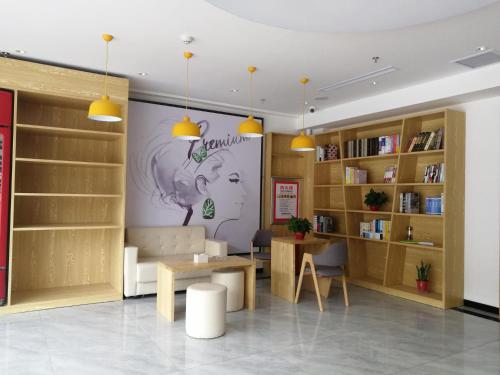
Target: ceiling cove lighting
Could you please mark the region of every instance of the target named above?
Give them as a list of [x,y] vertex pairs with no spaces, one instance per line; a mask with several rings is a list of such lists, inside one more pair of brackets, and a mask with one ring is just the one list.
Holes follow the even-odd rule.
[[302,129],[299,135],[293,138],[291,144],[291,150],[294,151],[301,152],[314,151],[315,147],[314,140],[309,136],[304,133],[305,120],[306,100],[306,84],[310,81],[306,76],[299,81],[303,86],[303,98],[302,102],[303,104],[302,125]]
[[172,136],[177,139],[190,141],[197,140],[201,138],[200,130],[199,126],[191,121],[188,115],[189,91],[189,61],[194,55],[190,52],[184,52],[184,57],[186,60],[186,73],[185,96],[185,114],[182,121],[175,124],[172,129]]
[[108,89],[107,85],[108,77],[109,45],[109,42],[113,41],[113,36],[108,34],[103,34],[102,38],[106,43],[105,73],[104,82],[104,95],[98,100],[93,101],[90,105],[88,114],[88,118],[92,120],[98,121],[111,122],[117,122],[122,121],[121,110],[121,106],[111,101],[108,95]]
[[240,123],[238,132],[240,136],[244,137],[253,138],[259,138],[263,136],[263,128],[261,123],[256,121],[253,116],[253,74],[257,69],[253,66],[249,66],[247,69],[249,73],[250,101],[250,114],[247,119]]
[[388,66],[356,77],[351,78],[347,80],[341,81],[335,83],[318,89],[318,91],[327,92],[335,90],[347,86],[368,80],[374,80],[372,79],[378,77],[392,73],[399,69],[393,66],[392,66]]

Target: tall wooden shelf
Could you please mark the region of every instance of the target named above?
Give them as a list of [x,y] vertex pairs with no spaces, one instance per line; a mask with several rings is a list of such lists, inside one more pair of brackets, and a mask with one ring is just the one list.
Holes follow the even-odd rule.
[[[314,214],[333,216],[335,224],[334,233],[313,233],[318,236],[347,242],[349,254],[349,273],[350,283],[441,308],[448,308],[461,305],[463,301],[463,279],[464,183],[465,119],[464,113],[444,109],[342,128],[315,135],[316,144],[321,145],[332,143],[340,147],[341,158],[335,161],[313,162],[314,176],[314,185],[311,190]],[[354,158],[345,158],[344,143],[350,140],[391,135],[400,134],[402,151],[391,154]],[[441,128],[445,129],[445,149],[407,153],[405,148],[409,139],[422,131],[432,131]],[[383,241],[359,238],[359,222],[370,221],[377,218],[391,220],[391,237]],[[430,293],[420,294],[415,287],[416,272],[415,267],[421,260],[432,264],[430,279]],[[399,214],[399,196],[400,192],[418,192],[420,196],[420,214]],[[386,193],[390,200],[377,212],[370,211],[363,203],[364,195],[372,188]],[[422,183],[425,166],[444,162],[446,170],[446,179],[444,183]],[[437,216],[425,214],[425,198],[442,194],[445,198],[445,215]],[[357,167],[368,171],[368,184],[345,185],[345,167]],[[414,238],[420,241],[432,241],[434,246],[409,245],[398,242],[406,238],[406,229],[410,224],[413,228]],[[396,183],[383,183],[384,168],[392,165],[397,166]]]
[[101,95],[104,80],[101,75],[0,58],[1,87],[15,91],[15,120],[13,135],[8,304],[0,309],[0,314],[89,303],[119,300],[123,295],[124,194],[125,179],[128,79],[109,77],[109,95],[121,105],[124,121],[117,123],[102,123],[88,120],[87,113],[90,103]]

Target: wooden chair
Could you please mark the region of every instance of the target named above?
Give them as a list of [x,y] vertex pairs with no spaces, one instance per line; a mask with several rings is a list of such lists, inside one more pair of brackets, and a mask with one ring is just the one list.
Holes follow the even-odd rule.
[[254,247],[271,247],[272,231],[268,230],[261,229],[256,231],[253,238],[250,243],[250,254],[252,260],[257,259],[266,262],[271,262],[271,254],[267,252],[254,252]]
[[[349,306],[349,302],[345,272],[345,266],[347,263],[347,247],[345,243],[334,243],[324,250],[321,254],[315,255],[308,253],[304,253],[301,268],[296,294],[295,303],[298,303],[304,275],[312,275],[315,290],[320,311],[323,312],[323,307],[320,290],[318,283],[318,278],[324,278],[328,280],[326,284],[325,291],[327,297],[331,283],[334,278],[339,278],[342,283],[345,303],[346,306]],[[308,269],[305,268],[308,264]]]

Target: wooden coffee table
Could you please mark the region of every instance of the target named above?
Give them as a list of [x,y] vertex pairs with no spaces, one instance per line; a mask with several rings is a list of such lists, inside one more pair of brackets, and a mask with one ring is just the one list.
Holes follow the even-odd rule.
[[214,270],[224,268],[242,268],[245,273],[245,287],[244,295],[245,307],[250,310],[255,310],[255,294],[256,270],[255,261],[250,260],[239,256],[231,256],[211,258],[208,263],[193,263],[193,255],[188,255],[157,262],[157,310],[171,322],[174,322],[175,304],[175,274],[179,273],[206,270]]

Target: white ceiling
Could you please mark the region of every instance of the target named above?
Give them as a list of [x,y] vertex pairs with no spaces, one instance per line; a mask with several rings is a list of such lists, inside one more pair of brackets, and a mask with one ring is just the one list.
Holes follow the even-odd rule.
[[[114,34],[116,39],[110,46],[110,71],[130,76],[132,90],[174,96],[183,94],[184,64],[182,53],[185,49],[179,38],[179,34],[191,34],[197,39],[188,47],[195,55],[191,62],[191,94],[194,98],[244,107],[248,102],[247,65],[256,65],[259,69],[254,78],[256,106],[266,111],[300,113],[301,89],[298,80],[303,74],[310,77],[309,102],[323,108],[449,75],[457,74],[468,70],[448,61],[474,53],[477,46],[500,49],[500,2],[458,16],[448,17],[483,5],[489,1],[441,1],[454,9],[445,11],[437,4],[429,12],[428,1],[419,1],[427,6],[427,10],[406,18],[404,24],[415,24],[445,16],[444,20],[385,31],[349,33],[325,33],[294,31],[245,20],[202,0],[146,0],[142,1],[50,0],[41,1],[25,0],[3,4],[0,28],[0,51],[15,53],[15,49],[24,49],[26,57],[93,69],[103,69],[104,47],[99,35],[104,32]],[[392,64],[400,69],[396,72],[378,79],[377,86],[364,82],[328,93],[329,100],[314,102],[314,96],[324,96],[315,89],[359,75]],[[353,30],[364,28],[359,22],[375,14],[374,6],[366,6],[353,15],[346,15],[344,25],[353,24]],[[369,28],[385,28],[385,19],[390,27],[403,26],[393,14],[401,14],[396,8],[393,13],[381,14],[377,22],[371,22]],[[289,10],[272,7],[283,2],[268,0],[269,8],[287,15]],[[333,0],[324,9],[324,20],[331,16]],[[382,57],[376,67],[371,61],[372,56]],[[148,77],[138,77],[137,72],[149,72]],[[378,0],[377,6],[396,1]],[[230,93],[231,88],[240,88],[240,93]],[[313,16],[305,14],[306,19],[314,20]],[[266,98],[265,103],[260,103],[258,98]],[[288,0],[287,4],[303,2]]]

